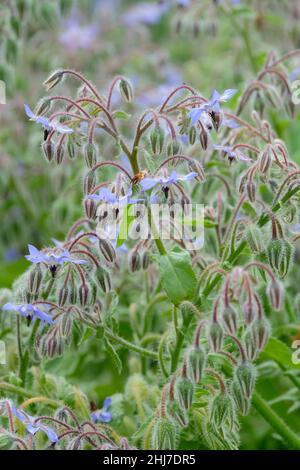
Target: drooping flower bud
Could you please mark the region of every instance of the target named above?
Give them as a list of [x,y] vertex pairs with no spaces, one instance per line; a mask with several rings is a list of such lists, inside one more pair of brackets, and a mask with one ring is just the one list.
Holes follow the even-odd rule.
[[200,381],[202,377],[203,371],[206,365],[207,356],[206,352],[203,347],[191,347],[188,352],[186,357],[187,365],[187,370],[188,376],[196,385]]
[[196,180],[200,182],[204,182],[206,178],[204,170],[201,164],[198,162],[194,160],[193,161],[189,161],[188,166],[191,172],[195,172],[197,173]]
[[220,112],[216,112],[214,111],[210,113],[210,114],[212,121],[214,127],[216,131],[218,131],[221,125],[222,121],[222,113]]
[[281,283],[275,280],[271,280],[267,288],[267,291],[272,308],[277,311],[280,311],[282,307],[283,297],[283,289]]
[[247,330],[245,334],[243,339],[244,347],[246,352],[246,356],[249,361],[254,361],[257,357],[259,352],[257,348],[256,341],[254,341],[253,336],[251,330]]
[[58,304],[59,306],[63,306],[67,303],[69,295],[69,291],[68,286],[64,285],[59,289],[58,296]]
[[170,416],[182,427],[186,427],[188,424],[188,418],[186,410],[180,406],[180,404],[176,401],[172,400],[167,403],[167,411]]
[[88,219],[95,220],[97,217],[97,205],[94,200],[90,199],[85,199],[84,202],[84,207],[85,213]]
[[59,326],[60,334],[61,332],[62,337],[67,338],[70,334],[72,327],[72,318],[70,314],[71,313],[64,313],[66,314],[62,315]]
[[175,397],[181,407],[187,410],[191,407],[193,399],[194,389],[194,385],[192,381],[188,378],[186,377],[180,377],[176,380],[174,390],[175,388]]
[[116,257],[116,253],[114,248],[110,241],[109,241],[106,239],[100,239],[99,242],[99,247],[101,252],[103,256],[106,260],[107,262],[112,263],[115,261]]
[[47,141],[43,142],[42,147],[43,153],[47,161],[50,162],[53,160],[55,153],[55,146],[52,142],[51,140],[45,140]]
[[245,237],[252,252],[256,254],[262,253],[264,251],[264,247],[263,240],[261,232],[257,226],[253,224],[252,224],[247,227],[247,228],[245,232]]
[[260,318],[262,319],[256,319],[251,326],[251,333],[253,340],[256,346],[259,351],[262,351],[266,344],[268,340],[270,333],[270,325],[268,321],[264,318]]
[[252,181],[247,181],[246,186],[246,192],[248,197],[250,201],[250,202],[254,202],[256,197],[256,186],[254,182]]
[[267,254],[269,263],[272,268],[281,278],[285,277],[290,267],[292,260],[293,262],[294,249],[293,245],[287,240],[283,238],[277,238],[279,239],[274,239],[270,241],[267,247]]
[[238,412],[244,416],[248,414],[250,410],[251,402],[243,393],[239,384],[237,381],[233,380],[231,386],[231,391],[233,399],[237,408]]
[[156,450],[173,450],[176,448],[177,434],[177,428],[174,422],[164,417],[156,419],[154,424],[152,428],[151,439],[151,447]]
[[239,385],[242,393],[247,399],[250,399],[254,391],[256,379],[257,374],[255,366],[250,362],[242,362],[235,370],[235,379]]
[[253,299],[251,298],[244,303],[243,308],[244,315],[245,321],[246,324],[249,325],[252,323],[257,314],[258,309],[257,308],[257,304],[253,302]]
[[85,175],[84,180],[84,185],[83,183],[84,192],[86,195],[90,194],[91,190],[92,190],[96,183],[96,178],[95,173],[94,171],[90,171]]
[[110,291],[111,289],[111,281],[110,276],[108,271],[103,268],[104,267],[99,266],[96,271],[95,274],[95,276],[102,290],[106,293]]
[[97,154],[98,154],[96,145],[92,142],[87,142],[84,146],[83,150],[86,163],[89,168],[92,168],[97,162]]
[[166,151],[167,151],[167,155],[170,156],[178,155],[180,153],[181,147],[180,142],[175,138],[168,143]]
[[208,132],[203,128],[200,133],[200,143],[203,150],[207,150],[208,144]]
[[238,317],[236,312],[232,306],[228,305],[229,306],[224,306],[224,308],[222,312],[222,323],[223,323],[226,330],[229,334],[235,335],[236,332],[238,327]]
[[119,83],[119,88],[120,94],[122,98],[125,102],[130,103],[133,101],[133,88],[130,82],[126,79],[122,78]]
[[219,323],[217,322],[212,322],[209,327],[207,333],[207,337],[211,348],[214,352],[218,352],[222,349],[223,341],[224,336],[223,329]]
[[87,284],[81,284],[78,290],[78,294],[79,302],[82,307],[86,305],[88,300],[89,292],[89,288]]
[[142,267],[145,271],[149,266],[150,262],[150,258],[149,253],[150,252],[146,251],[142,254]]
[[271,146],[269,145],[267,145],[266,149],[262,152],[259,158],[259,169],[262,174],[265,175],[267,174],[272,163],[272,153]]
[[160,126],[156,125],[150,134],[150,141],[152,152],[156,155],[160,155],[163,149],[164,142],[164,138],[165,138],[163,129]]
[[141,266],[141,257],[139,253],[135,250],[132,250],[130,254],[129,255],[128,260],[129,264],[129,268],[131,272],[134,272],[139,270]]
[[229,395],[224,393],[218,393],[220,394],[213,396],[209,404],[209,419],[211,423],[215,429],[219,429],[221,427],[225,424],[229,422],[229,427],[233,426],[235,418],[235,409],[233,401]]
[[34,266],[34,267],[30,272],[28,279],[28,291],[32,294],[37,294],[39,291],[43,277],[42,268],[38,264]]
[[56,86],[62,79],[63,77],[63,71],[59,70],[53,72],[43,83],[47,90],[49,90]]
[[55,157],[55,163],[58,165],[62,163],[64,158],[65,150],[64,145],[61,143],[60,143],[56,146]]
[[47,97],[40,100],[35,109],[35,114],[40,116],[48,112],[50,109],[52,101]]
[[196,128],[195,126],[191,126],[189,130],[188,135],[190,145],[194,145],[195,141],[196,141],[197,133]]
[[76,150],[74,140],[73,138],[69,137],[67,144],[67,149],[68,155],[71,160],[75,159],[76,155]]

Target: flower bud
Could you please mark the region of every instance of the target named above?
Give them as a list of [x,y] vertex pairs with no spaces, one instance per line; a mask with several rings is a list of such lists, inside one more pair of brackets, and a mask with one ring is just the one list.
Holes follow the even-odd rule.
[[250,362],[243,362],[236,368],[234,373],[235,379],[239,385],[242,394],[248,399],[250,399],[254,391],[256,379],[257,374],[255,366]]
[[218,352],[222,349],[223,341],[224,334],[221,325],[217,322],[212,322],[208,330],[207,335],[208,340],[211,348],[214,352]]
[[156,155],[162,154],[161,153],[163,149],[164,142],[164,138],[165,138],[163,129],[156,125],[154,129],[151,131],[150,136],[150,141],[152,152]]
[[43,153],[47,161],[50,162],[53,160],[55,153],[55,146],[52,142],[51,140],[45,140],[47,141],[43,142],[42,147]]
[[260,319],[256,319],[251,326],[251,333],[253,340],[254,343],[259,351],[262,351],[266,344],[268,340],[270,333],[270,325],[269,323],[266,319],[262,318]]
[[272,153],[271,146],[269,145],[267,145],[266,149],[262,152],[259,158],[259,169],[262,174],[265,175],[267,174],[272,163]]
[[116,257],[116,253],[114,248],[112,244],[106,239],[100,239],[99,242],[99,248],[101,253],[107,262],[112,263],[115,261]]
[[167,150],[167,155],[170,156],[178,155],[180,153],[181,147],[180,142],[175,138],[174,138],[168,143],[167,147],[166,152]]
[[243,306],[243,310],[244,314],[245,322],[247,325],[250,325],[253,321],[257,314],[257,307],[256,303],[254,303],[252,299],[247,301],[246,301]]
[[150,258],[149,253],[150,252],[146,251],[142,254],[142,267],[145,271],[149,266],[150,262]]
[[135,250],[132,250],[128,258],[129,264],[129,268],[131,272],[134,272],[139,270],[141,266],[141,257],[139,253]]
[[84,202],[84,208],[86,215],[88,219],[95,220],[97,216],[97,205],[94,200],[90,199],[85,199]]
[[91,168],[97,163],[97,148],[95,144],[91,142],[89,142],[85,144],[83,149],[84,155],[85,160],[88,167]]
[[67,303],[69,295],[69,290],[67,286],[65,285],[64,285],[59,289],[58,298],[58,304],[59,306],[63,306]]
[[234,405],[233,401],[229,395],[222,393],[218,393],[220,394],[214,396],[211,400],[209,404],[209,418],[210,422],[215,429],[219,429],[220,428],[229,421],[229,427],[233,426],[235,418],[235,412]]
[[254,202],[256,197],[256,186],[254,182],[253,181],[249,181],[246,183],[246,187],[245,187],[247,195],[250,201],[250,202]]
[[254,361],[257,357],[259,351],[258,351],[257,347],[256,342],[253,338],[253,336],[251,330],[247,330],[244,336],[243,340],[247,358],[250,361]]
[[231,385],[231,391],[234,402],[237,408],[238,412],[244,416],[248,414],[250,410],[250,407],[251,403],[249,399],[245,397],[241,390],[240,386],[238,382],[234,380]]
[[68,155],[71,160],[75,159],[76,155],[76,153],[74,139],[73,139],[69,137],[67,144],[67,149]]
[[42,270],[38,263],[30,272],[28,279],[28,291],[32,294],[37,294],[39,291],[43,277]]
[[228,306],[224,306],[224,308],[222,314],[222,323],[223,323],[226,330],[229,334],[235,335],[236,332],[238,327],[238,317],[236,311],[229,304]]
[[180,377],[176,380],[175,385],[175,397],[179,404],[182,408],[187,410],[191,407],[193,398],[194,390],[194,385],[192,381],[188,378],[186,377]]
[[151,447],[155,450],[173,450],[176,448],[177,434],[177,428],[174,422],[164,417],[156,419],[152,428],[151,439]]
[[204,348],[200,346],[201,347],[194,347],[190,348],[187,354],[187,368],[188,376],[196,385],[201,380],[206,363],[207,356]]
[[81,284],[81,285],[78,290],[78,292],[79,302],[82,307],[86,305],[88,300],[89,292],[89,288],[87,284]]
[[200,133],[200,143],[203,150],[207,150],[208,144],[208,132],[203,128]]
[[46,113],[50,110],[51,104],[52,103],[50,99],[48,97],[46,98],[41,99],[35,109],[35,114],[40,116]]
[[98,282],[102,290],[106,293],[110,291],[111,289],[111,283],[110,276],[107,270],[106,271],[103,267],[99,266],[96,271],[95,274],[96,279]]
[[198,162],[194,160],[188,163],[188,166],[191,172],[195,172],[197,173],[196,180],[200,182],[204,182],[206,178],[204,170],[201,164]]
[[167,403],[167,410],[169,415],[174,419],[177,424],[182,427],[186,427],[188,424],[188,418],[187,413],[185,409],[181,407],[177,401],[172,400]]
[[245,232],[245,237],[252,252],[256,254],[258,254],[264,251],[264,246],[261,232],[257,226],[252,224],[252,225],[248,226]]
[[56,146],[55,157],[55,161],[57,165],[61,164],[63,162],[65,150],[64,152],[64,145],[61,143]]
[[189,130],[188,135],[190,145],[193,145],[195,143],[197,135],[196,127],[195,126],[191,126]]
[[283,297],[283,291],[282,284],[275,280],[269,283],[267,290],[268,296],[273,309],[277,311],[280,311],[282,307]]
[[63,77],[63,71],[59,70],[56,71],[50,75],[48,79],[43,82],[44,86],[46,86],[46,89],[49,90],[56,86],[62,79]]
[[69,300],[70,304],[75,305],[77,302],[77,290],[75,285],[73,281],[69,286]]
[[211,115],[213,125],[216,131],[218,131],[222,122],[222,114],[220,112],[216,112],[214,111],[210,113],[210,117]]
[[240,180],[238,190],[240,194],[243,194],[246,186],[247,179],[246,175],[242,175],[241,179]]
[[56,336],[52,336],[46,340],[46,346],[47,356],[51,358],[57,355],[61,355],[63,351],[63,343],[62,339]]
[[122,98],[125,102],[130,103],[133,101],[133,89],[131,84],[128,80],[123,78],[123,79],[120,80],[119,87],[119,91]]
[[72,325],[72,318],[70,314],[71,313],[66,313],[62,315],[59,326],[60,332],[63,337],[67,338],[69,335],[71,331]]
[[91,170],[85,175],[84,180],[83,189],[84,187],[84,192],[86,195],[90,194],[90,193],[96,184],[96,179],[95,172]]
[[270,265],[275,272],[282,278],[286,275],[293,259],[294,252],[294,248],[292,244],[287,240],[283,238],[275,239],[270,241],[267,250],[267,254]]

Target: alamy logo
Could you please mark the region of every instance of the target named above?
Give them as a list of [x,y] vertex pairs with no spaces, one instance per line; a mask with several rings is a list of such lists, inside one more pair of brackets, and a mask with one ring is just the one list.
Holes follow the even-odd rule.
[[296,80],[292,82],[291,87],[292,91],[292,95],[291,99],[293,103],[293,104],[297,105],[300,104],[300,80]]
[[0,104],[6,104],[6,89],[5,82],[1,80],[0,81]]

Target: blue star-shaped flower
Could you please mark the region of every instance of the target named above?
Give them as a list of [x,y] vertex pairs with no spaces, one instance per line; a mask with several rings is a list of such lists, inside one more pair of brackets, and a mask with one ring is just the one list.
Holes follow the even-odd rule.
[[20,304],[6,303],[2,308],[3,310],[10,311],[14,311],[19,312],[22,317],[30,317],[33,319],[37,318],[39,319],[44,323],[52,324],[55,322],[54,321],[50,315],[41,310],[37,307],[35,305],[29,304]]
[[91,418],[94,423],[101,422],[107,423],[111,421],[112,419],[112,414],[109,410],[112,401],[113,400],[109,397],[104,400],[102,408],[91,413]]
[[29,244],[28,246],[29,254],[24,257],[35,264],[40,263],[45,263],[51,265],[64,264],[65,262],[69,262],[75,264],[85,264],[88,262],[85,260],[79,260],[72,257],[68,250],[64,250],[61,254],[46,254],[39,250],[34,246]]
[[39,116],[34,113],[27,104],[24,104],[24,108],[27,116],[33,121],[37,123],[42,125],[43,127],[49,131],[55,131],[62,134],[70,134],[74,132],[70,127],[59,125],[61,124],[56,124],[45,117],[43,116]]
[[29,415],[22,409],[20,408],[16,408],[13,404],[12,409],[12,411],[15,416],[24,424],[27,430],[30,434],[34,435],[37,433],[36,432],[40,431],[44,432],[52,443],[56,443],[58,441],[58,437],[54,430],[46,425],[45,425],[41,423],[35,423],[35,422],[37,418]]
[[226,102],[238,91],[234,89],[227,89],[221,94],[216,90],[213,91],[210,100],[206,103],[199,107],[191,109],[188,115],[190,117],[192,125],[195,125],[200,119],[203,113],[220,112],[221,108],[220,107],[220,102]]
[[186,175],[180,176],[177,173],[175,169],[168,177],[157,177],[153,178],[149,177],[146,177],[140,181],[141,188],[145,191],[151,189],[158,184],[159,184],[164,188],[165,188],[179,181],[188,181],[196,177],[197,173],[196,172],[192,172]]

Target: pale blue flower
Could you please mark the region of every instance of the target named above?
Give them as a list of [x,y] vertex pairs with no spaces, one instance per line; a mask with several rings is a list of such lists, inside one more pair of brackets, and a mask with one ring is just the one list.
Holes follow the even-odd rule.
[[214,145],[214,148],[219,151],[223,152],[228,155],[229,160],[239,160],[249,162],[251,161],[251,159],[238,150],[233,151],[231,147],[227,146],[219,145]]
[[130,187],[125,195],[125,196],[118,197],[115,193],[111,192],[108,188],[103,187],[99,190],[98,194],[92,194],[87,196],[87,199],[91,199],[112,204],[116,204],[121,206],[130,204],[134,204],[140,201],[142,200],[140,199],[133,199],[131,198],[132,194],[132,190]]
[[100,422],[109,423],[112,419],[112,414],[109,410],[112,400],[109,396],[107,399],[106,397],[103,403],[103,407],[99,410],[97,410],[91,413],[91,418],[94,423]]
[[24,104],[24,108],[27,116],[33,121],[37,123],[42,125],[43,127],[49,131],[55,131],[62,134],[70,134],[74,132],[73,129],[70,128],[66,126],[63,126],[59,124],[55,124],[54,122],[50,122],[50,120],[43,116],[39,116],[33,113],[33,112],[27,104]]
[[2,308],[3,310],[8,311],[15,311],[19,313],[22,317],[27,317],[25,318],[31,317],[32,319],[36,319],[36,318],[40,319],[43,323],[53,324],[55,322],[54,321],[50,315],[41,310],[37,307],[35,305],[29,304],[20,304],[6,303]]
[[144,191],[151,189],[157,185],[158,184],[162,186],[164,188],[169,186],[180,181],[189,181],[197,176],[197,172],[192,172],[186,175],[180,176],[177,173],[174,169],[168,177],[156,177],[152,178],[150,177],[146,177],[139,182],[141,183],[139,183]]
[[40,422],[36,423],[35,422],[37,418],[29,415],[22,409],[20,408],[16,408],[13,404],[12,408],[12,412],[25,426],[27,430],[30,434],[34,435],[37,433],[36,432],[40,431],[44,432],[52,443],[56,443],[58,441],[58,437],[54,430],[46,425],[41,423]]
[[34,246],[29,244],[28,244],[29,254],[24,257],[33,263],[45,263],[51,265],[64,264],[65,262],[69,262],[75,264],[85,264],[88,262],[85,260],[79,260],[72,257],[68,250],[64,250],[61,254],[46,254],[39,250]]
[[226,102],[238,91],[234,89],[227,89],[221,94],[216,90],[213,91],[210,100],[199,107],[191,109],[188,114],[191,120],[192,125],[195,125],[200,119],[203,113],[220,112],[221,108],[220,107],[220,102]]

